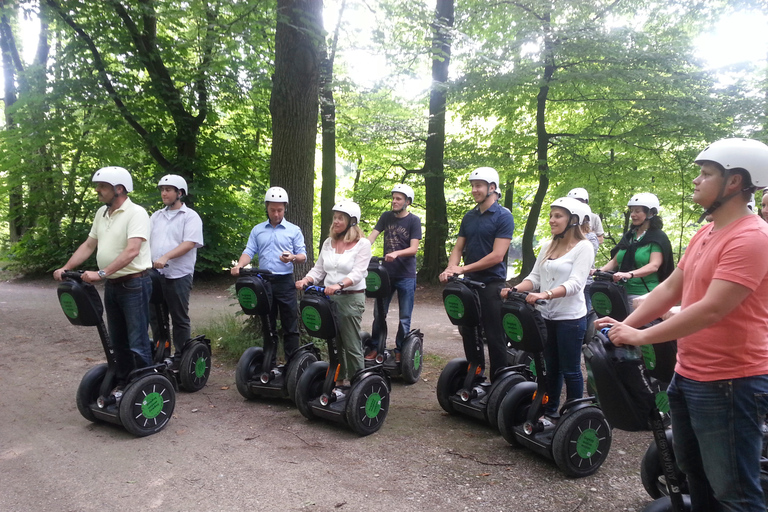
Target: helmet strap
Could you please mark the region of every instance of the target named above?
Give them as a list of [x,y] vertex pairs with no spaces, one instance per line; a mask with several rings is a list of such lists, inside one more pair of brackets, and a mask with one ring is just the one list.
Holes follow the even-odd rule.
[[569,222],[565,229],[560,233],[554,236],[553,240],[561,239],[565,236],[569,229],[579,225],[578,223],[574,224],[571,223],[569,218]]
[[730,175],[730,171],[726,171],[724,174],[724,178],[722,186],[715,201],[714,201],[712,205],[703,212],[697,221],[697,223],[701,223],[708,215],[710,215],[721,206],[735,197],[747,191],[751,190],[751,187],[746,187],[724,196],[724,191],[727,185],[727,180]]

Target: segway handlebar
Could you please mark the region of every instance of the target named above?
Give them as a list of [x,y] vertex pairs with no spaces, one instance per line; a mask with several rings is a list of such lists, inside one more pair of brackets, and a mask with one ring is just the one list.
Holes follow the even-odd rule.
[[266,277],[273,274],[270,270],[256,268],[250,268],[248,269],[244,268],[240,268],[239,275],[244,277],[260,275]]
[[[303,287],[303,291],[314,291],[322,294],[325,295],[325,286],[310,285]],[[341,295],[342,291],[337,289],[334,293],[334,295]]]
[[[616,271],[607,271],[595,270],[593,275],[593,279],[599,281],[608,281],[613,282],[613,277]],[[625,277],[619,280],[619,281],[624,283],[628,281]]]
[[81,282],[82,280],[82,276],[85,271],[81,270],[75,270],[77,271],[69,270],[64,270],[62,273],[62,279],[69,279],[74,281]]
[[456,281],[461,282],[471,287],[483,289],[487,286],[485,283],[474,281],[465,277],[461,277],[457,274],[448,277],[448,281]]
[[[520,301],[525,302],[529,292],[509,291],[505,300],[516,300]],[[548,301],[543,299],[537,299],[535,302],[536,305],[544,305],[548,303]]]

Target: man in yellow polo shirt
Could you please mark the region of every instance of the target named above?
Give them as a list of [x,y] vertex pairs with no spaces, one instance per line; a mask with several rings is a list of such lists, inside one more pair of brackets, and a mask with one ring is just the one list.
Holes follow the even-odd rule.
[[152,364],[151,346],[148,334],[149,300],[152,289],[151,281],[147,269],[151,267],[149,240],[150,228],[149,216],[144,208],[133,203],[127,196],[133,189],[131,174],[126,169],[119,167],[104,167],[96,172],[91,180],[96,183],[97,199],[104,204],[96,214],[92,228],[86,240],[74,253],[63,267],[54,271],[54,279],[61,280],[63,271],[78,268],[96,249],[98,271],[85,271],[82,280],[92,283],[102,280],[106,281],[104,295],[109,333],[118,363],[118,381],[125,379],[131,370]]

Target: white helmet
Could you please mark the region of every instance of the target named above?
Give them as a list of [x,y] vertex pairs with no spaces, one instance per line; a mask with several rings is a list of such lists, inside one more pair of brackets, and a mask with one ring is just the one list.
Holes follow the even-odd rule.
[[707,161],[716,162],[727,170],[740,168],[748,172],[752,183],[757,189],[768,187],[768,145],[756,140],[743,138],[728,138],[714,142],[701,151],[694,161],[697,165]]
[[549,207],[559,207],[564,209],[572,215],[577,216],[578,222],[579,225],[583,223],[586,218],[591,214],[590,208],[585,204],[572,197],[562,197],[555,200]]
[[484,181],[490,185],[492,183],[496,185],[496,189],[499,189],[499,177],[498,172],[494,169],[490,167],[479,167],[470,173],[469,177],[469,181],[477,180]]
[[405,195],[407,199],[409,199],[412,205],[414,198],[414,192],[412,188],[408,185],[404,184],[396,184],[392,189],[391,194],[396,192]]
[[110,166],[99,169],[94,175],[91,182],[103,182],[111,184],[113,186],[121,185],[125,188],[126,192],[133,192],[133,187],[132,178],[129,172],[122,167]]
[[340,212],[345,213],[351,218],[350,226],[354,226],[359,222],[361,215],[361,210],[358,204],[354,202],[346,200],[342,200],[335,204],[332,210]]
[[288,195],[284,188],[278,187],[270,187],[266,192],[264,202],[281,202],[287,204],[289,203]]
[[747,206],[753,213],[755,210],[755,206],[756,204],[755,199],[755,195],[753,192],[749,201],[747,204]]
[[631,197],[627,204],[628,207],[638,206],[642,206],[647,208],[650,210],[655,209],[657,213],[653,214],[657,216],[660,211],[660,203],[656,195],[649,193],[637,193]]
[[187,195],[187,184],[185,179],[178,175],[170,174],[162,177],[158,184],[158,188],[162,186],[172,186],[178,189],[183,195]]
[[588,203],[589,199],[589,195],[586,189],[582,188],[575,188],[568,192],[567,197],[571,197],[576,199],[585,201]]

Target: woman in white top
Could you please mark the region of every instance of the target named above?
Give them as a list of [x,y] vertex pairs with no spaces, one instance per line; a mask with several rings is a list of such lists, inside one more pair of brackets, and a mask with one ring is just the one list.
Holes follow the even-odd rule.
[[[367,269],[371,256],[371,245],[358,225],[361,211],[356,203],[349,201],[341,201],[334,206],[333,220],[328,237],[322,247],[315,265],[304,278],[296,282],[296,288],[301,289],[308,285],[316,284],[325,286],[325,294],[336,302],[340,339],[339,354],[340,370],[337,380],[337,386],[347,385],[354,374],[364,366],[362,342],[359,334],[365,305],[365,294]],[[340,295],[333,294],[340,290]]]
[[[546,388],[549,400],[545,408],[545,420],[556,421],[559,416],[558,410],[563,380],[566,385],[566,396],[568,400],[583,397],[583,377],[581,371],[581,348],[586,326],[586,306],[583,290],[594,260],[593,244],[586,239],[580,227],[586,213],[585,205],[574,199],[565,197],[555,200],[551,206],[549,223],[553,237],[552,241],[543,243],[532,271],[513,291],[528,292],[527,301],[532,304],[539,299],[547,300],[546,304],[538,307],[547,325],[547,342],[545,348],[545,361],[547,373]],[[505,298],[510,289],[502,289],[501,296]]]

